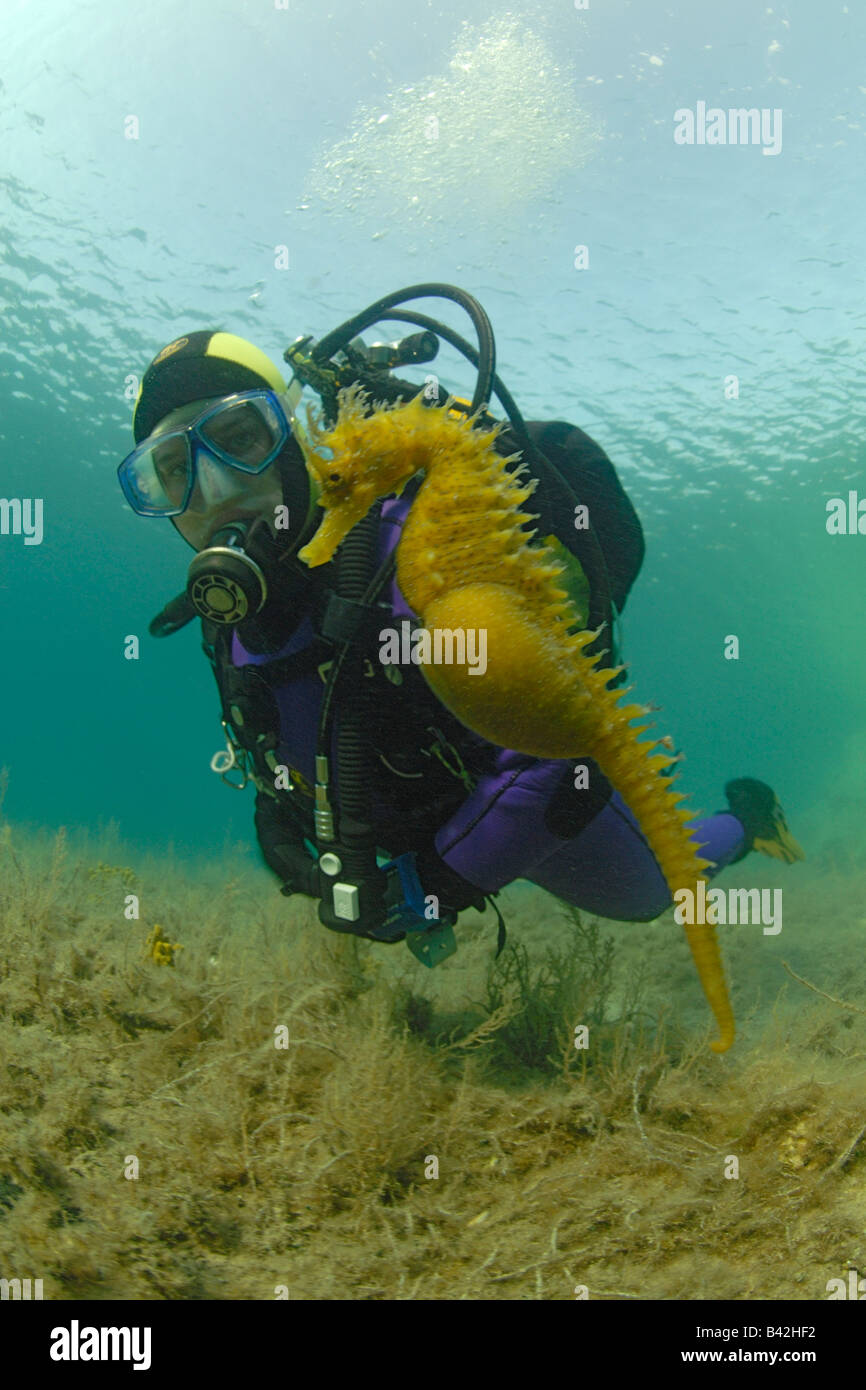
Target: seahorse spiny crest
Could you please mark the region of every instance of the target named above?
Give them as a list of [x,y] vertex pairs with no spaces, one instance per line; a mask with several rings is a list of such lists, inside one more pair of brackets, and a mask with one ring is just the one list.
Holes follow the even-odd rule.
[[[553,550],[526,528],[534,518],[523,509],[535,485],[523,469],[508,469],[520,456],[503,457],[493,446],[501,427],[479,429],[476,416],[459,418],[445,407],[425,405],[421,393],[410,401],[367,411],[367,397],[357,385],[340,392],[338,421],[327,431],[307,412],[310,444],[304,448],[308,468],[320,487],[325,519],[300,555],[310,566],[324,563],[376,498],[399,492],[419,470],[425,474],[408,514],[397,550],[397,578],[403,595],[428,629],[478,629],[487,633],[487,669],[480,680],[465,665],[427,664],[421,667],[432,689],[463,723],[494,743],[542,758],[592,758],[618,791],[638,821],[672,894],[685,887],[694,890],[708,865],[684,825],[691,815],[678,804],[685,799],[659,771],[673,761],[661,741],[639,742],[650,725],[634,723],[647,714],[646,706],[619,703],[627,692],[608,688],[616,671],[601,669],[598,658],[584,653],[600,634],[580,629],[582,620],[560,581],[564,567]],[[724,1052],[734,1039],[734,1024],[713,923],[686,925],[686,934],[700,978],[721,1032],[712,1049]]]

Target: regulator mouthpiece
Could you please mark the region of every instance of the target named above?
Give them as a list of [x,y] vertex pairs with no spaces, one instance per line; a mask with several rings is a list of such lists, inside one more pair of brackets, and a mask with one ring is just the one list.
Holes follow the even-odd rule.
[[236,625],[260,612],[267,600],[268,588],[263,569],[245,552],[244,545],[249,522],[228,524],[213,535],[211,545],[196,555],[189,567],[187,582],[187,595],[197,613],[208,621],[228,625]]

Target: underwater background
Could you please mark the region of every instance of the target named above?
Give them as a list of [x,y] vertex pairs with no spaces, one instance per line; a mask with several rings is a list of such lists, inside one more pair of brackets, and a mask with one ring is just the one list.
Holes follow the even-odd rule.
[[[297,1091],[264,1088],[259,1126],[281,1111],[338,1114],[342,1103],[377,1126],[383,1076],[416,1074],[472,1154],[479,1105],[506,1084],[559,1142],[511,1154],[499,1177],[568,1163],[584,1141],[596,1145],[598,1191],[630,1174],[638,1204],[648,1170],[674,1149],[633,1126],[634,1151],[616,1146],[651,1074],[672,1091],[655,1118],[671,1132],[762,1145],[767,1240],[793,1182],[833,1175],[839,1207],[822,1191],[789,1269],[746,1275],[743,1238],[727,1264],[701,1260],[700,1194],[710,1180],[677,1150],[675,1165],[697,1206],[688,1262],[663,1241],[638,1279],[639,1257],[599,1246],[598,1297],[822,1297],[825,1280],[865,1249],[864,1156],[852,1147],[864,1045],[866,819],[866,535],[828,535],[826,502],[865,487],[862,463],[863,266],[866,12],[849,4],[629,3],[493,6],[486,0],[409,7],[392,0],[314,7],[218,0],[119,8],[107,0],[3,0],[0,32],[0,497],[44,499],[42,544],[0,534],[0,766],[6,767],[2,1025],[24,1054],[14,1086],[38,1133],[15,1121],[21,1150],[0,1175],[0,1249],[6,1265],[24,1250],[53,1270],[53,1297],[262,1297],[285,1274],[261,1219],[256,1250],[237,1211],[202,1236],[190,1268],[172,1254],[184,1240],[138,1213],[124,1243],[87,1262],[100,1218],[71,1193],[80,1179],[109,1201],[88,1165],[108,1142],[125,1154],[124,1088],[178,1073],[156,1043],[183,1040],[186,1071],[212,1046],[219,1076],[273,1018],[269,980],[293,981],[293,1006],[324,1049],[335,1027],[376,1043],[364,1075],[311,1072]],[[625,971],[644,963],[649,1011],[683,1001],[680,1041],[634,1042],[634,1003],[587,922],[574,924],[539,889],[509,888],[510,977],[487,979],[495,932],[470,916],[466,948],[434,978],[363,944],[332,941],[308,910],[280,898],[255,849],[252,794],[227,791],[207,765],[222,743],[217,692],[194,625],[162,642],[147,637],[148,621],[183,587],[191,553],[169,524],[133,516],[117,486],[138,379],[157,350],[182,333],[213,326],[251,339],[274,359],[302,332],[318,337],[386,292],[430,279],[460,285],[481,300],[496,333],[497,369],[527,419],[567,419],[590,433],[611,457],[644,525],[648,553],[622,618],[623,649],[638,698],[660,704],[659,726],[686,754],[681,783],[697,813],[721,809],[728,778],[754,775],[775,787],[808,862],[786,869],[750,858],[742,883],[785,888],[783,937],[723,937],[742,1035],[726,1064],[731,1110],[719,1098],[717,1072],[687,1049],[707,1023],[679,929],[670,922],[609,928]],[[368,1142],[339,1132],[307,1176],[306,1227],[341,1248],[348,1284],[330,1283],[310,1253],[293,1297],[571,1297],[581,1261],[539,1291],[532,1230],[516,1236],[515,1279],[482,1249],[433,1292],[400,1254],[388,1275],[350,1264],[364,1225],[336,1230],[351,1197],[330,1186],[334,1154]],[[148,1044],[142,1072],[108,1068],[112,1116],[94,1129],[92,1091],[75,1122],[45,1117],[68,1086],[51,1061],[50,1028],[69,1029],[67,1073],[83,1076],[115,1030]],[[607,1071],[543,1075],[573,1001],[550,990],[581,959],[612,1048]],[[782,150],[674,143],[674,112],[700,103],[782,110]],[[163,897],[146,911],[184,942],[176,969],[143,974],[109,892],[136,881]],[[182,1120],[139,1108],[171,1169],[196,1168],[205,1206],[226,1174],[210,1173],[198,1147],[207,1092],[192,1090]],[[387,1168],[398,1187],[417,1156],[413,1089],[383,1128],[395,1146],[363,1167],[365,1201]],[[784,960],[838,1002],[794,1043],[780,1028],[819,998],[803,985],[780,1011]],[[220,1019],[213,970],[244,980],[248,1010]],[[434,369],[451,389],[471,395],[469,367],[444,344]],[[529,1009],[544,1017],[531,1048],[495,1043]],[[454,1064],[486,1053],[474,1106],[455,1082]],[[239,1185],[271,1191],[246,1149]],[[212,1251],[239,1259],[232,1281],[207,1270]],[[418,304],[468,333],[456,307]],[[712,1238],[720,1250],[734,1217],[723,1212]],[[140,661],[123,659],[128,634],[141,638]],[[493,1186],[463,1224],[500,1201]],[[261,1130],[290,1147],[293,1125]],[[551,942],[559,964],[531,973]],[[740,660],[724,659],[727,635],[740,637]],[[305,1004],[305,971],[322,992]],[[307,1016],[325,998],[340,1014]],[[225,1096],[251,1090],[239,1072]],[[506,1119],[489,1123],[504,1151]],[[104,1010],[108,975],[119,992]]]

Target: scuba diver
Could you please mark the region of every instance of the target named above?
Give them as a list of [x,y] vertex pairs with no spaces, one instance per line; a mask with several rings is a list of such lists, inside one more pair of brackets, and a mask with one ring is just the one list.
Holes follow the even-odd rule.
[[[319,919],[330,929],[388,943],[404,940],[422,963],[433,966],[456,950],[453,927],[463,909],[494,907],[502,947],[505,927],[493,897],[504,885],[521,878],[584,910],[616,920],[651,921],[672,904],[668,886],[633,813],[590,758],[579,760],[588,776],[575,777],[575,759],[543,759],[494,745],[463,725],[433,693],[417,664],[382,659],[380,633],[418,621],[394,580],[394,555],[417,485],[381,500],[352,528],[332,561],[312,569],[297,557],[318,526],[317,484],[304,460],[305,430],[296,410],[305,387],[317,394],[325,423],[334,422],[342,389],[359,383],[375,403],[411,400],[423,391],[424,405],[494,425],[489,403],[495,393],[507,419],[494,447],[506,457],[518,451],[537,483],[526,519],[557,550],[570,591],[581,597],[601,668],[615,666],[615,625],[643,560],[642,527],[607,455],[586,433],[566,421],[525,421],[495,370],[495,348],[488,318],[474,297],[452,286],[426,283],[386,296],[318,341],[302,336],[285,351],[291,380],[253,344],[222,331],[194,331],[158,352],[142,378],[133,418],[135,446],[118,471],[128,505],[141,516],[168,518],[194,552],[186,589],[155,618],[149,631],[164,638],[198,616],[219,692],[226,746],[211,763],[230,785],[256,786],[255,825],[262,856],[288,896],[299,892],[319,901]],[[803,857],[772,789],[753,778],[728,782],[726,809],[688,824],[718,872],[755,849],[788,863]],[[423,386],[394,375],[402,367],[430,363],[443,340],[458,349],[477,371],[472,399],[455,399],[430,375]],[[447,324],[400,305],[422,297],[443,297],[466,310],[477,332],[477,349]],[[361,335],[384,318],[410,323],[418,330],[399,341],[367,344]],[[661,776],[672,775],[678,758],[672,749]],[[592,522],[578,528],[580,507]],[[611,687],[625,677],[612,670]]]

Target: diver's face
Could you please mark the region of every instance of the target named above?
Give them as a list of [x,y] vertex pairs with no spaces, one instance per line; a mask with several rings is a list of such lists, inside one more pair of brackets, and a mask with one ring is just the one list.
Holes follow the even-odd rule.
[[[279,470],[275,462],[259,474],[247,474],[224,463],[196,445],[196,481],[187,507],[183,513],[170,519],[186,541],[198,551],[207,547],[213,534],[229,522],[262,517],[274,528],[276,509],[282,502],[282,490]],[[152,431],[153,437],[166,434],[195,420],[208,405],[221,398],[215,397],[200,400],[179,408],[166,415]],[[185,454],[180,441],[170,441],[165,448],[179,448],[178,466],[185,466]],[[171,460],[167,459],[164,466],[170,466]]]

